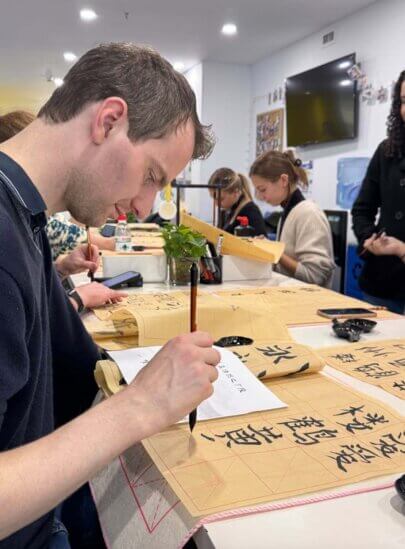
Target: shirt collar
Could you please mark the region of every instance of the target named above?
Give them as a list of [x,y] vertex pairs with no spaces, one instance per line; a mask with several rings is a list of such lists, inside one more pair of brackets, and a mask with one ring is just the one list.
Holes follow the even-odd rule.
[[283,208],[283,212],[281,218],[281,226],[280,230],[281,230],[287,217],[291,211],[296,205],[305,200],[305,198],[299,188],[297,188],[290,196],[287,201],[287,202]]
[[25,208],[34,216],[45,212],[46,208],[46,205],[41,195],[29,177],[19,164],[17,164],[14,160],[4,153],[0,152],[0,176],[9,189],[24,208]]
[[245,197],[242,193],[240,197],[235,204],[231,206],[230,211],[232,213],[236,211],[236,210],[244,199]]

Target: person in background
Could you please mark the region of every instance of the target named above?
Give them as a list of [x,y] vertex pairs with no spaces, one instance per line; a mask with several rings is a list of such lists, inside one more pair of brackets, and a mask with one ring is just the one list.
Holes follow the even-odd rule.
[[353,229],[359,243],[359,251],[368,250],[363,257],[364,263],[359,282],[365,300],[375,305],[384,306],[393,312],[403,314],[405,306],[405,265],[401,256],[397,254],[398,246],[387,246],[385,239],[375,237],[376,233],[383,228],[388,236],[400,241],[405,242],[405,71],[402,71],[395,85],[390,113],[387,125],[387,138],[379,144],[370,162],[358,196],[352,208]]
[[[49,216],[46,231],[51,248],[52,256],[55,262],[61,256],[73,250],[79,245],[87,242],[87,232],[85,228],[69,221],[62,221],[54,216]],[[106,250],[115,250],[115,241],[113,237],[104,237],[97,230],[91,229],[91,237],[92,243],[96,245],[99,249]]]
[[[99,264],[98,247],[105,249],[114,249],[114,238],[105,238],[92,231],[92,258],[88,258],[88,245],[80,243],[87,242],[87,233],[85,229],[76,224],[59,221],[55,216],[49,216],[45,229],[51,249],[54,265],[60,278],[63,279],[75,274],[87,271],[95,272]],[[92,282],[75,288],[76,296],[70,300],[74,308],[79,312],[86,308],[94,308],[110,303],[120,302],[127,294],[123,292],[118,292],[96,282]],[[0,143],[7,141],[26,127],[36,119],[34,115],[26,111],[13,111],[0,117]]]
[[285,250],[276,269],[282,273],[308,283],[312,283],[326,287],[330,287],[334,268],[332,236],[330,226],[324,213],[314,202],[305,199],[299,187],[307,188],[308,184],[306,172],[301,166],[301,161],[295,158],[292,151],[281,152],[277,151],[268,151],[256,159],[250,168],[250,175],[258,198],[274,206],[282,206],[283,212],[279,222],[277,233],[277,239],[285,244]]
[[18,133],[30,124],[35,118],[33,114],[26,111],[21,110],[17,111],[10,112],[4,115],[0,116],[0,143],[1,143],[9,139]]
[[[267,230],[264,220],[259,208],[253,201],[253,197],[250,190],[247,177],[228,168],[218,168],[211,176],[208,182],[209,185],[219,184],[221,187],[220,199],[221,199],[220,207],[224,211],[224,215],[221,226],[225,230],[233,235],[235,227],[239,224],[237,217],[244,216],[248,218],[249,224],[255,231],[254,236],[267,235]],[[216,189],[209,189],[210,194],[216,205],[219,194]]]
[[[60,256],[73,250],[80,244],[87,242],[87,233],[84,227],[70,222],[64,222],[54,216],[49,216],[46,228],[46,231],[51,248],[52,254],[54,261]],[[35,115],[27,111],[17,110],[6,114],[0,117],[0,143],[9,139],[23,129],[35,119]],[[96,245],[99,249],[114,250],[115,243],[113,238],[105,238],[96,231],[92,230],[92,243]]]

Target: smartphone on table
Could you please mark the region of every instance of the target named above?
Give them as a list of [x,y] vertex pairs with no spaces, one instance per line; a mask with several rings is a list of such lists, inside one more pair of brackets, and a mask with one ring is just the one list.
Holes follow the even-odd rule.
[[317,312],[318,315],[331,319],[337,319],[346,318],[344,319],[360,318],[375,317],[377,312],[364,308],[329,308],[327,309],[319,309]]
[[95,278],[95,281],[99,282],[108,287],[112,289],[115,289],[127,286],[132,287],[139,287],[143,285],[143,281],[142,276],[137,272],[133,271],[129,271],[110,278]]

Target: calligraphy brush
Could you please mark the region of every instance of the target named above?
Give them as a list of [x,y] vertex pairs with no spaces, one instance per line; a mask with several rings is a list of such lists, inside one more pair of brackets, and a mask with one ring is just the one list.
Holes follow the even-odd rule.
[[[193,262],[190,271],[190,331],[193,332],[197,331],[196,317],[197,309],[196,311],[197,303],[197,294],[198,272],[198,268],[196,262]],[[197,418],[197,410],[195,409],[190,412],[189,417],[189,423],[190,431],[192,432],[195,426]]]
[[[86,226],[87,235],[88,255],[88,260],[91,261],[92,253],[91,237],[90,232],[90,228],[87,224]],[[90,269],[87,274],[87,275],[93,283],[94,279],[94,274]]]
[[[386,231],[386,229],[385,228],[381,228],[376,235],[375,240],[379,239]],[[359,253],[359,257],[363,256],[368,250],[366,248],[362,248],[364,249]]]

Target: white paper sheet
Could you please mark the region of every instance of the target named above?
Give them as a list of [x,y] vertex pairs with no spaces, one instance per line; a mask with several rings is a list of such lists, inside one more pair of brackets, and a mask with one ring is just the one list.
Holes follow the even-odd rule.
[[[213,395],[198,407],[198,419],[204,420],[235,416],[260,411],[282,408],[287,406],[253,375],[247,367],[229,350],[217,347],[215,348],[221,353],[221,360],[218,366],[219,377],[215,383]],[[110,352],[110,356],[117,364],[126,382],[130,383],[142,369],[162,347],[154,346],[152,347],[136,348],[127,350]]]

